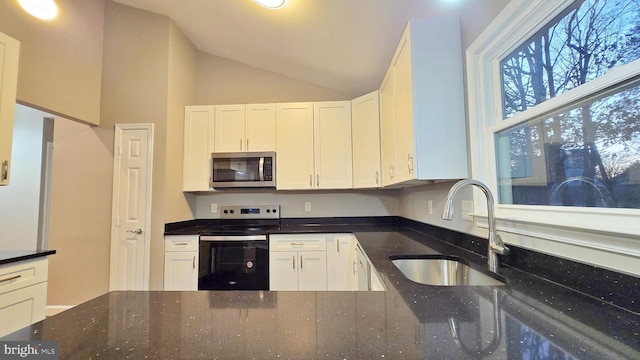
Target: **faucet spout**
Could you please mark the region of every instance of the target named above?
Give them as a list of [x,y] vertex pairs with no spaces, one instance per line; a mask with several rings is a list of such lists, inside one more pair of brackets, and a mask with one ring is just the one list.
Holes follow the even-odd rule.
[[489,228],[488,243],[488,262],[489,270],[495,273],[498,273],[499,263],[498,255],[507,255],[509,251],[497,234],[495,228],[494,201],[493,195],[487,186],[483,183],[479,181],[471,179],[465,179],[459,181],[452,186],[448,194],[443,210],[442,219],[448,221],[452,220],[453,214],[453,200],[458,190],[467,185],[477,186],[485,195],[487,202],[488,228]]

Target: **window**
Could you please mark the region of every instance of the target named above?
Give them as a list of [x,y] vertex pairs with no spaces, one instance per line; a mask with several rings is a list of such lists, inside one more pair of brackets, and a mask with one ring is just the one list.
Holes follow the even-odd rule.
[[[511,0],[503,12],[467,50],[467,80],[469,95],[469,125],[473,177],[487,183],[498,196],[496,211],[498,226],[516,234],[543,239],[550,239],[602,249],[603,236],[619,246],[611,252],[629,253],[628,243],[603,234],[640,235],[640,228],[636,225],[640,207],[640,0]],[[478,205],[484,203],[480,195],[475,194]]]
[[[586,94],[584,99],[536,118],[529,119],[525,123],[497,133],[499,200],[504,204],[640,208],[640,106],[640,86],[633,84],[595,94]],[[606,74],[611,68],[629,63],[640,57],[640,1],[618,0],[581,0],[573,3],[500,62],[502,86],[503,117],[508,118]]]

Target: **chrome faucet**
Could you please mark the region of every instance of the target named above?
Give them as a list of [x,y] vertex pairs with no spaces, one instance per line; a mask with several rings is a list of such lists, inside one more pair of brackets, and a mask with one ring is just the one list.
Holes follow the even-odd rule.
[[483,183],[479,181],[471,179],[465,179],[459,181],[452,186],[448,194],[443,210],[442,219],[448,221],[452,220],[453,210],[453,199],[457,191],[462,187],[466,185],[474,185],[481,189],[485,195],[487,200],[488,222],[489,235],[488,236],[488,262],[489,270],[495,273],[498,273],[499,263],[498,255],[507,255],[509,251],[500,238],[496,233],[495,226],[494,203],[493,197],[488,187]]

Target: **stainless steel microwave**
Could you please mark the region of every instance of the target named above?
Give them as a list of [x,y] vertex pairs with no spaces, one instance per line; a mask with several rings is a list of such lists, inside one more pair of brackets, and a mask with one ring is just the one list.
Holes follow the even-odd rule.
[[211,187],[216,188],[275,188],[276,184],[275,164],[276,156],[275,152],[231,152],[227,153],[212,153],[212,164]]

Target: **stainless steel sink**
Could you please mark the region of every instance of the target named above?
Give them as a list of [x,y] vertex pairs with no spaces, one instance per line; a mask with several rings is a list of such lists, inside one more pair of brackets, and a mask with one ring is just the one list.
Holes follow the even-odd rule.
[[428,285],[439,286],[496,286],[505,285],[507,281],[503,276],[478,268],[472,265],[466,260],[452,256],[442,255],[404,255],[402,256],[391,256],[390,259],[395,266],[409,279],[415,282]]

